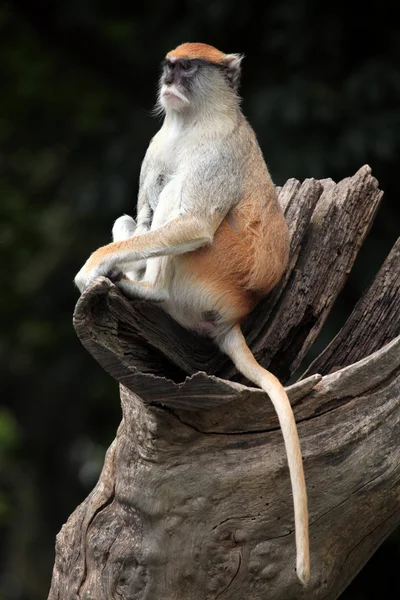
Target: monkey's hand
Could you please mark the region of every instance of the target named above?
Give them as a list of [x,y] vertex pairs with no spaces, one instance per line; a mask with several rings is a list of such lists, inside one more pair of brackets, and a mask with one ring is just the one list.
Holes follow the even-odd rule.
[[75,277],[74,281],[81,293],[99,276],[105,276],[113,282],[115,283],[121,280],[123,273],[122,271],[111,257],[104,260],[104,250],[107,246],[100,248],[90,256],[88,260]]

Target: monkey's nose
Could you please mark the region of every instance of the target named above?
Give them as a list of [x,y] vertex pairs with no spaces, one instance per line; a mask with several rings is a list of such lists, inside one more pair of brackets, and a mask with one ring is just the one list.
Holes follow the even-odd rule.
[[173,75],[172,74],[165,77],[164,82],[167,85],[172,85],[174,81]]

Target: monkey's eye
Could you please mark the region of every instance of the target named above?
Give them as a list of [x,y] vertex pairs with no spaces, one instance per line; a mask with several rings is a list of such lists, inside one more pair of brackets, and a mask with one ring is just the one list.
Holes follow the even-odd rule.
[[197,65],[191,61],[182,61],[180,62],[180,66],[182,73],[186,76],[191,76],[196,71]]
[[170,72],[174,67],[174,63],[173,63],[166,59],[164,59],[164,60],[162,63],[162,67],[165,72]]

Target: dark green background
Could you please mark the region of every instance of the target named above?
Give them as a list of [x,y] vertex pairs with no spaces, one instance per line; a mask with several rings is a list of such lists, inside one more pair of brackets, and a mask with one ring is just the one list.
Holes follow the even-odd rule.
[[[91,251],[109,240],[112,221],[123,212],[134,213],[140,163],[150,139],[160,124],[149,116],[154,102],[160,61],[167,51],[183,41],[205,41],[227,52],[245,52],[242,88],[244,111],[255,129],[274,179],[280,185],[289,177],[331,177],[337,180],[354,173],[363,163],[369,163],[386,194],[378,216],[349,280],[334,309],[313,355],[334,335],[373,276],[399,233],[400,65],[399,22],[387,0],[357,7],[352,1],[277,0],[261,3],[235,0],[185,1],[154,0],[140,5],[94,0],[35,1],[0,3],[0,214],[2,333],[0,344],[1,399],[0,412],[0,600],[42,600],[47,596],[54,557],[54,537],[64,521],[95,484],[105,451],[113,438],[120,416],[117,384],[87,355],[74,334],[71,317],[78,294],[71,281]],[[399,597],[400,537],[393,534],[343,596],[351,600]]]

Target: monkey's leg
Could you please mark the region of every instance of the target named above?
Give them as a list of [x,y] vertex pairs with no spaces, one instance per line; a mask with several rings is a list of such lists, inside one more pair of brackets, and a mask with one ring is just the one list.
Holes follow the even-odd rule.
[[194,250],[212,242],[214,233],[221,220],[218,213],[209,216],[209,221],[192,215],[185,215],[172,220],[158,228],[122,241],[113,243],[98,249],[90,257],[75,278],[75,282],[81,292],[99,275],[106,275],[111,272],[128,270],[131,265],[139,260],[160,256],[183,254]]
[[[154,302],[160,302],[165,301],[168,297],[167,292],[160,286],[155,285],[149,281],[143,281],[142,279],[147,262],[147,259],[136,262],[124,276],[115,278],[114,284],[120,288],[124,295],[133,298],[140,298],[147,299]],[[127,215],[123,215],[115,221],[112,231],[113,241],[118,242],[129,238],[135,235],[140,235],[140,223],[136,223],[134,219]],[[142,225],[142,233],[143,231],[143,223]]]
[[153,212],[151,208],[148,204],[144,204],[140,209],[137,216],[137,223],[131,216],[124,214],[115,221],[112,231],[113,242],[119,242],[144,233],[148,232],[152,224]]
[[153,285],[152,283],[144,281],[134,281],[126,277],[123,277],[114,283],[126,296],[133,298],[140,298],[152,301],[157,303],[166,301],[169,296],[167,291],[160,286]]
[[128,239],[134,235],[137,229],[137,225],[135,220],[131,216],[124,214],[116,220],[113,226],[112,232],[112,236],[113,242],[117,242]]
[[[124,214],[115,221],[112,231],[113,242],[117,242],[125,240],[135,235],[138,235],[148,230],[146,227],[145,223],[141,223],[139,218],[137,223],[131,216]],[[147,260],[145,259],[135,263],[126,274],[127,278],[135,282],[142,279]]]

